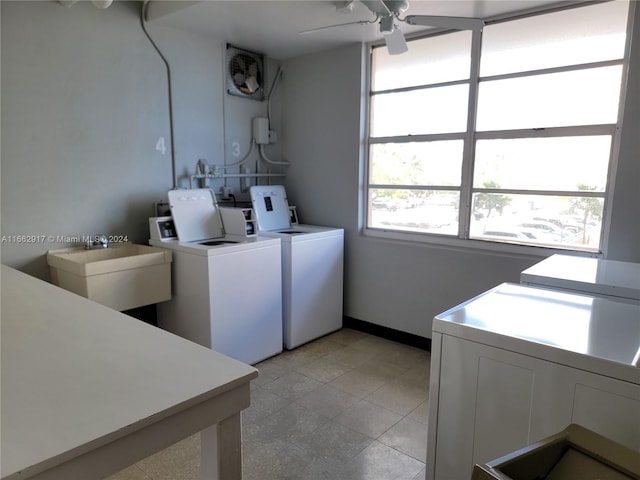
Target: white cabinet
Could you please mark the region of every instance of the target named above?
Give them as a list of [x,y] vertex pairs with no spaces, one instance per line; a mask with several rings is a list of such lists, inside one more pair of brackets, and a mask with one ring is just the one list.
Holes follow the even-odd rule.
[[[631,338],[628,343],[621,342],[610,348],[618,351],[615,361],[605,358],[608,354],[597,338],[588,338],[584,352],[575,344],[552,343],[548,339],[554,334],[546,331],[552,319],[560,324],[569,319],[553,317],[553,312],[572,300],[573,295],[520,286],[504,285],[435,318],[432,342],[431,393],[427,461],[427,480],[469,480],[474,464],[487,462],[558,432],[571,423],[576,423],[636,450],[640,450],[640,369],[631,365],[640,337],[640,319],[636,305],[624,304],[614,311],[620,316],[628,316],[627,322],[609,318],[609,326],[626,330],[620,333]],[[586,310],[591,321],[584,328],[602,337],[602,329],[592,329],[598,322],[597,316],[607,314],[609,300],[597,299],[598,309],[579,303],[573,308]],[[534,333],[536,312],[547,317],[539,319],[538,339]],[[519,331],[518,322],[535,322]],[[575,331],[579,338],[583,332]]]

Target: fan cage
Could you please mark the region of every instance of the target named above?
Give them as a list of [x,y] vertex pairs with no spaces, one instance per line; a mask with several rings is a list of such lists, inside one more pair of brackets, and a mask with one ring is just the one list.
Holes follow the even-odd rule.
[[264,55],[227,44],[226,55],[226,82],[227,92],[232,95],[260,101],[264,100]]

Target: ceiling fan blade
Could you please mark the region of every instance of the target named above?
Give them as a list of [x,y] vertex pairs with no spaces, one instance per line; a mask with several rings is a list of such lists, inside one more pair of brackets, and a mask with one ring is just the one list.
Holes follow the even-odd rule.
[[398,55],[408,51],[408,47],[403,34],[401,30],[396,27],[391,33],[384,34],[385,44],[386,42],[387,49],[390,55]]
[[477,18],[442,16],[420,15],[410,15],[401,20],[410,25],[415,25],[448,28],[458,30],[466,30],[481,31],[484,26],[484,20]]
[[331,25],[311,29],[298,32],[300,34],[308,34],[339,27],[347,26],[352,25],[366,25],[375,23],[378,19],[370,21],[357,21]]

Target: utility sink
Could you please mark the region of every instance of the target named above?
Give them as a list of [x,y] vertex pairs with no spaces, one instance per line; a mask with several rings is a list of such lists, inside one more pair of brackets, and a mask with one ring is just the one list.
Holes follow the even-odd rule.
[[48,251],[47,262],[50,268],[52,283],[70,291],[117,310],[122,311],[169,300],[171,296],[171,267],[172,255],[170,250],[129,243],[122,243],[103,248],[88,250],[83,247],[77,247]]

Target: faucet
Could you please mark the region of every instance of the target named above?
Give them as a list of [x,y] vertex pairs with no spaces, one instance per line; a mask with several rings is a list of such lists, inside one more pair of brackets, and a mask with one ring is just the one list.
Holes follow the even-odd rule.
[[85,244],[85,249],[87,250],[101,248],[107,248],[109,243],[106,235],[95,235],[94,240],[88,239]]

